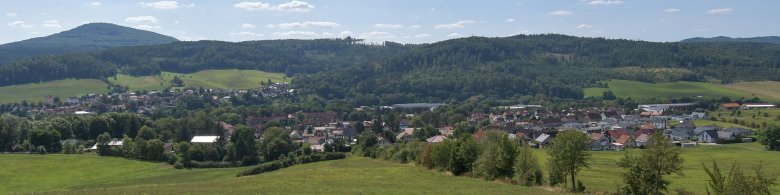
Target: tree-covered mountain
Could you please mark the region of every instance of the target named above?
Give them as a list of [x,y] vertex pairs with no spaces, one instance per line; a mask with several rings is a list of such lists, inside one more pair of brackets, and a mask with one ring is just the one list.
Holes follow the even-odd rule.
[[0,66],[0,85],[7,85],[70,78],[105,78],[120,72],[133,75],[152,75],[162,71],[185,72],[213,69],[251,69],[285,73],[289,76],[296,75],[292,84],[327,99],[349,99],[360,105],[371,105],[406,102],[462,100],[481,95],[501,98],[527,96],[570,98],[583,98],[582,88],[601,85],[596,81],[611,79],[621,79],[651,82],[720,80],[725,83],[740,81],[780,80],[780,45],[755,43],[728,42],[691,44],[687,43],[666,43],[596,38],[585,38],[552,34],[539,35],[524,35],[496,38],[472,37],[449,40],[431,44],[407,45],[387,42],[381,45],[368,45],[354,39],[286,40],[252,41],[235,43],[214,41],[178,42],[162,45],[123,47],[92,53],[42,57],[21,61]]
[[140,30],[108,23],[92,23],[85,24],[73,29],[48,36],[36,38],[0,45],[0,64],[4,64],[16,60],[45,55],[56,55],[72,53],[98,51],[110,48],[126,46],[148,45],[163,44],[178,41],[175,38],[148,31]]
[[679,41],[683,43],[687,43],[718,42],[744,42],[759,43],[763,43],[780,44],[780,37],[776,36],[751,37],[747,38],[734,38],[723,36],[717,36],[719,37],[705,38],[699,37],[691,38]]

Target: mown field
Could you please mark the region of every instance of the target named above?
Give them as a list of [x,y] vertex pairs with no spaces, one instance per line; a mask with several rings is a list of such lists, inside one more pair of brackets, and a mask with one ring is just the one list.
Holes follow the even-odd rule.
[[236,89],[244,89],[257,88],[261,81],[266,82],[270,79],[275,82],[289,82],[290,79],[285,77],[285,75],[281,73],[274,73],[252,70],[240,70],[233,69],[229,70],[212,70],[202,71],[190,74],[183,74],[168,72],[163,72],[162,75],[163,80],[169,81],[177,76],[183,80],[186,86],[184,87],[207,88]]
[[728,88],[747,92],[756,95],[760,97],[767,97],[771,98],[775,100],[780,100],[780,82],[774,81],[764,81],[762,82],[743,82],[725,85]]
[[105,93],[108,91],[106,83],[96,79],[81,79],[77,80],[69,79],[67,80],[60,80],[41,83],[16,85],[0,87],[0,103],[8,103],[21,102],[25,100],[29,102],[36,102],[43,101],[44,97],[50,95],[58,97],[63,100],[71,96],[80,96],[92,93]]
[[[700,96],[703,98],[714,98],[729,97],[733,99],[743,98],[748,99],[758,96],[759,98],[771,100],[777,100],[777,98],[760,94],[752,95],[755,94],[742,90],[750,88],[748,84],[740,88],[729,87],[722,85],[699,82],[689,82],[655,83],[647,83],[634,81],[620,80],[612,80],[608,81],[602,81],[608,85],[608,88],[587,88],[583,90],[586,97],[599,97],[603,95],[603,92],[612,91],[618,97],[637,99],[646,99],[655,98],[659,99],[674,98],[691,97],[695,98]],[[780,87],[773,90],[780,93]]]
[[169,81],[162,80],[161,76],[146,76],[136,77],[120,74],[115,77],[111,77],[107,80],[112,83],[117,84],[124,86],[128,86],[131,91],[143,91],[162,90],[171,85],[170,84]]
[[[42,192],[58,194],[118,194],[122,193],[139,194],[254,194],[258,193],[281,194],[323,193],[328,194],[557,194],[551,188],[539,187],[530,188],[498,182],[466,177],[458,177],[408,164],[400,164],[364,158],[351,157],[347,159],[299,165],[273,172],[238,178],[234,175],[245,168],[177,170],[164,164],[90,155],[0,155],[0,178],[0,192],[11,194]],[[762,163],[765,173],[780,174],[780,164],[774,162],[780,161],[780,153],[765,151],[758,142],[726,145],[704,146],[683,149],[684,167],[684,176],[669,176],[672,181],[670,192],[680,189],[698,194],[705,194],[707,179],[702,167],[702,162],[709,166],[714,159],[722,167],[728,167],[734,162],[747,169]],[[589,192],[614,192],[620,183],[622,170],[616,164],[625,152],[607,151],[593,152],[590,168],[583,170],[579,176]],[[543,150],[536,150],[542,164],[546,163],[547,155]],[[780,186],[774,186],[773,193],[780,193]]]
[[427,170],[420,167],[364,158],[350,158],[343,160],[329,161],[300,165],[273,172],[244,177],[234,177],[237,173],[247,168],[207,169],[177,170],[159,163],[146,162],[110,157],[100,157],[92,155],[0,155],[0,166],[4,167],[0,172],[0,177],[5,178],[0,184],[0,193],[17,194],[21,193],[44,192],[55,194],[225,194],[255,194],[259,193],[276,194],[467,194],[555,194],[542,188],[531,188],[472,178],[450,176],[445,173]]

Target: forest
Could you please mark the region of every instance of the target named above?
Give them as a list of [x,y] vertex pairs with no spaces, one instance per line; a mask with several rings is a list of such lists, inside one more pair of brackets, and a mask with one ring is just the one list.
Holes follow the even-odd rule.
[[[326,99],[354,98],[367,103],[388,103],[463,100],[476,95],[488,94],[500,98],[541,95],[547,97],[578,99],[583,97],[582,88],[598,86],[600,80],[617,79],[649,82],[692,81],[717,81],[728,83],[743,81],[780,80],[780,45],[763,43],[668,43],[577,37],[553,34],[542,34],[494,38],[474,37],[455,39],[429,44],[402,44],[387,42],[380,45],[365,44],[359,39],[276,40],[240,42],[236,43],[215,41],[177,42],[162,45],[123,47],[98,52],[57,56],[46,56],[0,65],[0,86],[47,81],[68,78],[106,78],[121,73],[138,76],[158,74],[162,71],[186,73],[212,69],[251,69],[272,72],[283,72],[290,77],[294,76],[293,85],[316,93]],[[671,71],[652,71],[655,69],[666,69]]]

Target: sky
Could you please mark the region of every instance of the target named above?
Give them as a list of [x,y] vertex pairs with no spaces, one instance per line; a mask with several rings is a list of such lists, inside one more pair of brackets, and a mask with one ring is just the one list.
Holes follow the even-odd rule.
[[92,22],[106,22],[156,32],[187,41],[200,40],[242,41],[251,40],[337,38],[348,36],[365,39],[370,42],[430,43],[454,38],[472,36],[503,37],[521,34],[534,34],[553,33],[587,37],[598,37],[667,42],[696,37],[730,36],[737,37],[771,36],[780,35],[780,1],[774,0],[520,0],[492,0],[488,1],[444,0],[319,0],[204,1],[184,0],[171,1],[104,0],[0,0],[0,32],[0,44],[49,35]]

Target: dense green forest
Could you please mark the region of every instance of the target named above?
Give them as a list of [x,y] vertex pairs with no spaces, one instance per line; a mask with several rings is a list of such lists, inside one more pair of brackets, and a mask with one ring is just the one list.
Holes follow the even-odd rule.
[[780,45],[761,43],[666,43],[596,38],[585,38],[552,34],[539,35],[521,35],[499,38],[472,37],[449,40],[431,44],[407,45],[388,42],[381,45],[367,45],[356,39],[282,40],[252,41],[235,43],[214,41],[178,42],[163,45],[122,47],[93,53],[51,57],[41,57],[0,66],[0,86],[68,78],[103,78],[112,76],[120,72],[132,75],[146,75],[157,74],[161,71],[188,72],[211,69],[253,69],[274,72],[283,72],[290,76],[295,75],[294,85],[327,99],[353,98],[364,104],[432,101],[463,100],[480,94],[498,97],[538,96],[579,99],[583,97],[582,88],[598,86],[598,80],[619,79],[649,82],[686,81],[719,81],[726,83],[739,81],[780,80]]

